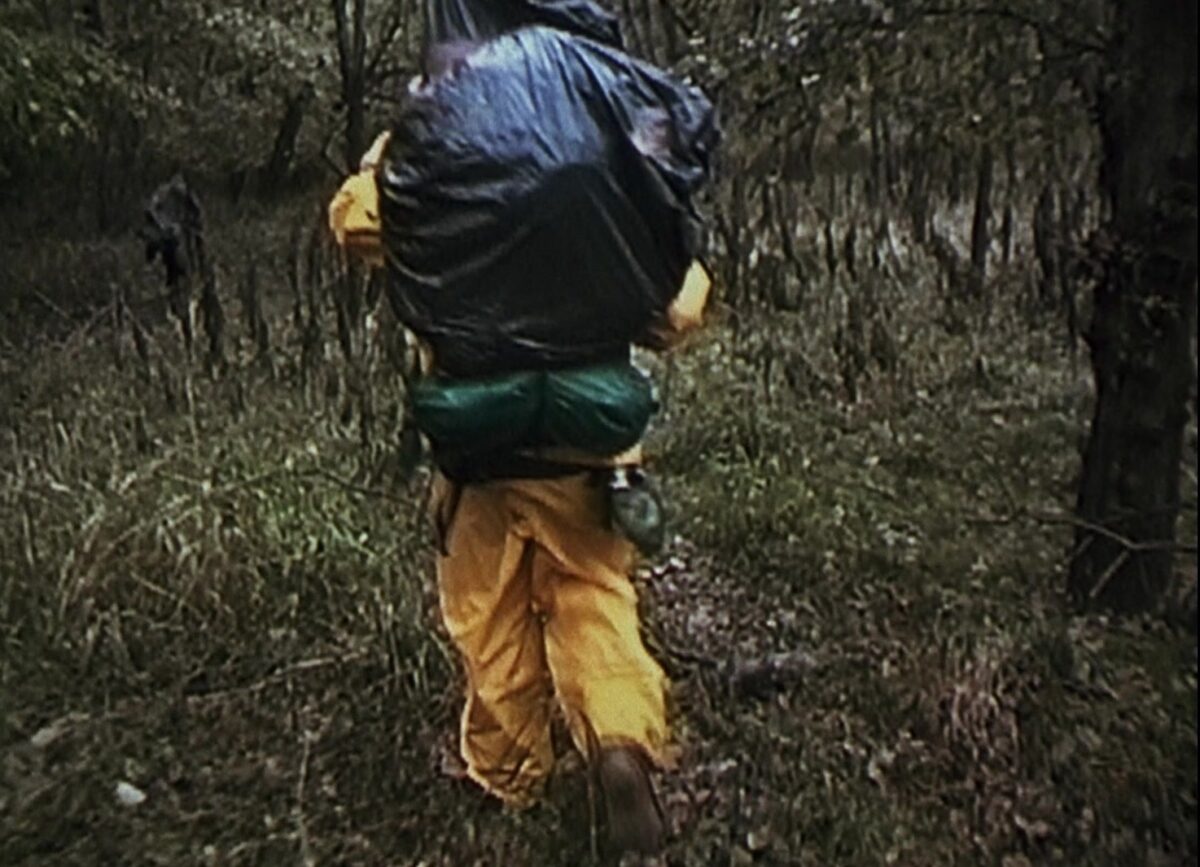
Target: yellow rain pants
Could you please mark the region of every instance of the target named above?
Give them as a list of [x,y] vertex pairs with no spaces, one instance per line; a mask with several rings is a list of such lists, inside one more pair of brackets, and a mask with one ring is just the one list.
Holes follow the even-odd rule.
[[438,509],[457,499],[438,569],[440,602],[445,624],[464,660],[468,693],[461,723],[461,750],[471,779],[512,805],[523,806],[535,796],[553,764],[550,725],[556,706],[562,709],[575,746],[586,756],[593,736],[598,745],[637,745],[661,765],[667,736],[664,708],[665,675],[645,649],[639,633],[636,591],[628,577],[633,555],[632,545],[608,529],[604,489],[585,474],[556,479],[500,481],[467,486],[454,493],[449,482],[439,478]]

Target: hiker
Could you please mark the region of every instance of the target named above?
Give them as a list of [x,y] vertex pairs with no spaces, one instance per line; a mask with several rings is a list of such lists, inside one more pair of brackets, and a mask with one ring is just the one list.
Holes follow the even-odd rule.
[[[636,591],[629,578],[635,556],[635,546],[613,530],[606,510],[605,491],[592,473],[582,470],[560,477],[500,480],[458,487],[441,475],[435,481],[434,511],[444,537],[437,565],[439,594],[445,626],[465,660],[467,692],[459,745],[470,778],[514,807],[530,804],[554,765],[549,728],[556,698],[566,717],[575,745],[592,760],[605,801],[612,848],[652,853],[660,848],[665,830],[648,771],[668,766],[663,671],[647,652],[639,634]],[[341,248],[370,264],[382,265],[384,257],[379,237],[374,172],[388,138],[384,133],[363,159],[362,170],[344,183],[330,207],[331,227]],[[709,288],[708,276],[698,263],[691,271],[657,335],[662,347],[673,345],[700,326]],[[641,458],[640,446],[607,458],[557,448],[552,456],[566,464],[596,468],[637,466]],[[437,359],[423,349],[425,372],[436,370]]]
[[[537,216],[522,222],[494,205],[504,195],[502,158],[489,174],[476,171],[478,151],[464,180],[452,179],[463,141],[492,136],[516,166],[514,185],[534,176],[537,158],[611,133],[546,120],[539,137],[525,135],[518,112],[460,113],[440,105],[408,124],[398,145],[384,132],[330,203],[330,225],[338,243],[351,254],[388,269],[389,293],[402,323],[417,335],[424,374],[409,393],[416,425],[431,442],[436,470],[432,508],[438,537],[437,580],[443,623],[462,657],[467,681],[459,744],[468,777],[512,807],[534,803],[554,764],[550,722],[558,709],[602,792],[610,847],[615,851],[658,852],[666,830],[650,774],[670,766],[665,702],[666,676],[642,643],[632,570],[639,545],[648,551],[661,541],[661,507],[644,481],[640,440],[655,403],[647,380],[628,362],[632,343],[666,350],[701,325],[711,281],[699,261],[674,265],[688,245],[654,209],[673,194],[666,185],[638,174],[642,159],[665,157],[670,119],[650,109],[628,152],[606,146],[586,151],[600,167],[593,175],[574,173],[573,152],[556,155],[546,185],[522,189],[516,213],[537,213],[531,202],[571,214],[571,222]],[[593,63],[619,85],[640,76],[665,92],[670,86],[604,45],[575,44],[558,31],[518,32],[481,64],[480,79],[464,83],[464,105],[481,105],[476,85],[499,99],[519,100],[548,80],[573,88],[583,76],[536,75],[536,63]],[[605,159],[624,160],[618,170],[667,230],[623,237],[642,228],[588,210],[613,184]],[[437,94],[429,79],[471,68],[474,43],[437,52],[410,94]],[[705,151],[716,138],[709,115],[697,110],[686,116],[706,138],[695,147]],[[581,261],[567,274],[567,247],[595,253],[597,275]],[[533,95],[542,108],[579,108],[582,98]],[[611,304],[628,272],[630,312]],[[529,159],[511,154],[532,139],[541,150]],[[436,131],[445,118],[456,119],[446,146]],[[481,173],[489,185],[482,196],[469,195]],[[434,172],[426,169],[440,150],[452,151]],[[677,275],[661,305],[663,274]],[[502,64],[515,55],[518,74],[507,75]]]

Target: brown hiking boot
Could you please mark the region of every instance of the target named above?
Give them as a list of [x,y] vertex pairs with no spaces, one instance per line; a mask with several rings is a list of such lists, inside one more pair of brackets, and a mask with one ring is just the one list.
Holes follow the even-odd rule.
[[614,853],[635,852],[651,855],[658,853],[664,845],[664,824],[663,815],[650,777],[648,760],[639,749],[632,747],[610,747],[600,751],[596,770],[599,786],[604,796],[608,843]]

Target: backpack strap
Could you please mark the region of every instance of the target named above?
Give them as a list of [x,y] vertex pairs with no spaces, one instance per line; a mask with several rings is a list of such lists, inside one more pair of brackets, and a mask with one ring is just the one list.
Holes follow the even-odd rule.
[[492,481],[523,479],[546,479],[561,478],[573,475],[606,471],[607,467],[590,464],[553,460],[513,451],[500,451],[457,455],[434,452],[434,460],[440,472],[450,481],[460,485],[485,483]]

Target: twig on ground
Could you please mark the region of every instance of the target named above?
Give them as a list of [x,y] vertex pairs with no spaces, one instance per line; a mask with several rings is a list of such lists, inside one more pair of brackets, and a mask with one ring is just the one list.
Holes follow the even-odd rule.
[[1105,526],[1066,513],[1044,513],[1019,510],[1008,516],[990,515],[978,515],[968,519],[969,523],[1002,525],[1028,521],[1039,523],[1072,526],[1106,538],[1121,546],[1127,554],[1166,551],[1193,555],[1197,555],[1197,546],[1193,544],[1179,543],[1163,540],[1135,541]]
[[32,296],[52,312],[56,314],[69,323],[74,324],[75,321],[64,309],[43,293],[35,289],[31,291]]
[[716,670],[720,669],[722,665],[720,661],[712,657],[672,646],[659,639],[648,635],[647,640],[653,650],[660,651],[664,655],[683,663],[689,663],[695,666]]
[[252,683],[239,686],[194,693],[186,697],[192,701],[210,701],[237,694],[260,692],[272,686],[286,681],[298,673],[359,660],[369,655],[367,651],[356,651],[338,656],[321,657],[298,661]]
[[302,867],[312,867],[316,862],[311,849],[305,816],[305,794],[312,737],[311,733],[305,729],[302,735],[303,749],[297,783],[296,800],[296,818]]
[[1094,600],[1098,597],[1113,577],[1125,563],[1129,558],[1131,552],[1127,549],[1122,551],[1113,561],[1099,578],[1091,589],[1088,594],[1089,599]]

